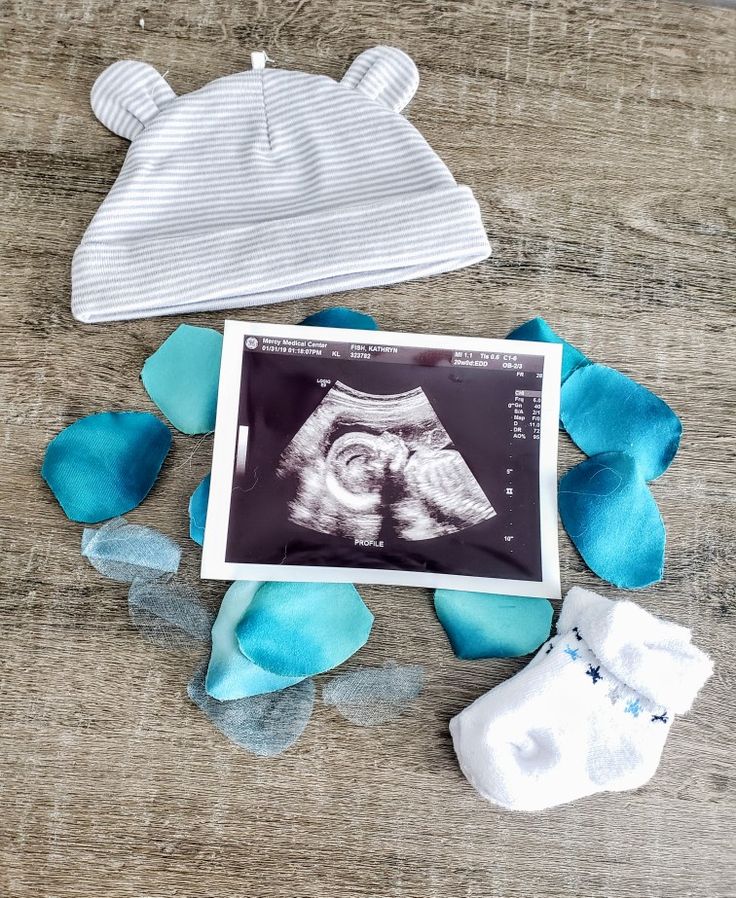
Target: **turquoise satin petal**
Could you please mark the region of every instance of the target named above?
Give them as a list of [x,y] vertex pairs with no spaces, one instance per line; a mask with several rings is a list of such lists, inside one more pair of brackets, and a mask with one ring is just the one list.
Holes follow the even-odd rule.
[[643,386],[614,369],[598,364],[591,364],[574,372],[564,384],[561,393],[561,423],[571,438],[585,454],[590,456],[603,452],[621,451],[634,457],[646,481],[656,479],[667,469],[678,449],[682,431],[681,422],[672,409],[662,400]]
[[208,473],[198,485],[190,498],[188,506],[189,526],[190,539],[203,546],[210,487],[211,475]]
[[507,335],[507,339],[554,343],[563,345],[562,364],[562,381],[564,382],[574,370],[589,363],[587,357],[575,347],[559,336],[542,317],[536,317],[516,328]]
[[309,676],[334,668],[356,652],[367,641],[373,622],[373,617],[353,585],[345,584],[267,582],[259,588],[236,629],[240,650],[257,665],[283,676]]
[[622,452],[607,452],[585,460],[563,475],[559,485],[559,508],[562,521],[571,539],[588,567],[600,577],[618,587],[632,589],[646,587],[661,580],[664,566],[665,528],[656,503],[634,459]]
[[535,651],[549,636],[553,612],[552,604],[545,599],[438,589],[434,593],[435,610],[438,618],[446,632],[455,654],[459,658],[467,660],[487,658],[519,657]]
[[186,434],[208,433],[214,431],[223,336],[215,330],[183,324],[176,329],[146,361],[141,372],[142,382],[150,397],[175,428]]
[[325,309],[308,316],[301,323],[302,325],[313,326],[378,330],[378,324],[372,316],[344,307],[338,306]]
[[261,583],[254,581],[236,581],[230,587],[223,598],[218,615],[212,627],[212,649],[205,684],[206,692],[212,697],[220,701],[229,701],[240,698],[278,691],[301,681],[306,677],[285,677],[260,668],[241,653],[236,636],[236,627],[244,615]]
[[84,523],[95,523],[123,515],[140,504],[152,488],[171,445],[171,433],[166,425],[152,414],[139,412],[106,412],[79,419],[59,433],[47,446],[41,473],[67,516],[72,520]]

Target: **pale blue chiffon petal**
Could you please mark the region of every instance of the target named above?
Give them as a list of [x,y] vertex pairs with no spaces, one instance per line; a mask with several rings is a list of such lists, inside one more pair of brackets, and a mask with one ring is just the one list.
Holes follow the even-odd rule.
[[81,552],[100,573],[111,579],[123,582],[131,582],[137,579],[155,579],[164,575],[174,573],[178,570],[181,556],[181,548],[165,534],[151,528],[136,524],[130,524],[123,518],[116,518],[97,528],[85,528],[82,535]]
[[128,595],[129,615],[132,623],[150,640],[167,648],[187,648],[209,640],[213,617],[203,603],[195,587],[175,580],[159,579],[155,580],[136,580],[131,584]]
[[194,675],[187,688],[188,696],[203,712],[214,726],[233,743],[259,756],[270,757],[278,755],[296,742],[306,727],[312,712],[315,696],[315,684],[310,678],[277,693],[265,694],[223,702],[218,701],[206,693],[203,668]]
[[389,663],[381,667],[360,667],[336,675],[323,688],[322,696],[324,703],[335,708],[344,718],[357,725],[364,726],[374,726],[393,720],[405,711],[422,694],[424,671],[421,665],[399,665],[395,663]]

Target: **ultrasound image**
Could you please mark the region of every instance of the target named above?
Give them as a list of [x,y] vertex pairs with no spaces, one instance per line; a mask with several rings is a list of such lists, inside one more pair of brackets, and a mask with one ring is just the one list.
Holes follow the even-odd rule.
[[496,513],[420,387],[399,394],[383,395],[361,392],[337,381],[281,454],[277,473],[280,478],[294,478],[297,482],[296,494],[289,504],[289,519],[294,523],[321,533],[369,542],[390,536],[409,541],[427,540],[457,532],[494,517]]

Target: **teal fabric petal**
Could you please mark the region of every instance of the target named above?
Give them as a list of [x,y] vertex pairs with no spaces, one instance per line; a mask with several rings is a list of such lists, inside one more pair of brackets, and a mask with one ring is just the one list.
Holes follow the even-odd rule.
[[176,429],[187,434],[207,433],[214,431],[223,336],[216,330],[181,324],[145,362],[141,374],[143,385],[153,401]]
[[207,474],[203,479],[190,497],[188,508],[190,538],[200,545],[203,545],[211,478],[211,474]]
[[554,343],[563,345],[562,366],[562,383],[566,380],[573,371],[582,366],[589,364],[587,357],[575,347],[559,336],[542,317],[536,317],[508,333],[507,339]]
[[304,730],[312,713],[316,691],[313,680],[305,680],[281,692],[261,695],[224,702],[219,702],[207,694],[204,683],[204,670],[199,670],[188,684],[187,691],[190,698],[203,712],[214,726],[233,743],[259,756],[270,757],[278,755],[296,742]]
[[438,618],[446,632],[456,657],[467,660],[489,658],[519,657],[535,651],[549,636],[553,612],[552,604],[545,599],[438,589],[434,593],[435,610]]
[[655,501],[634,459],[625,453],[607,452],[585,460],[563,475],[559,487],[559,506],[562,522],[584,561],[596,575],[618,587],[632,589],[645,587],[662,580],[665,545],[665,528]]
[[236,636],[236,627],[245,614],[261,584],[254,581],[236,581],[230,586],[223,599],[211,633],[212,647],[205,685],[208,694],[219,701],[227,701],[277,691],[300,682],[304,676],[284,677],[261,668],[241,653]]
[[378,324],[372,316],[344,307],[337,306],[325,309],[308,316],[301,323],[302,325],[313,326],[378,330]]
[[367,642],[373,621],[373,616],[352,584],[295,583],[267,582],[258,589],[236,629],[240,650],[257,665],[282,676],[309,676],[337,667]]
[[82,535],[81,552],[100,573],[111,579],[122,582],[132,582],[136,580],[152,580],[178,571],[182,549],[170,538],[157,530],[136,524],[130,524],[123,518],[115,518],[97,529],[85,528]]
[[561,393],[561,422],[573,441],[587,455],[616,451],[624,452],[634,457],[646,481],[656,479],[667,469],[678,449],[682,431],[681,421],[667,404],[648,389],[614,369],[598,364],[592,364],[574,371],[563,385]]
[[152,488],[171,445],[171,434],[167,426],[152,414],[139,412],[105,412],[80,419],[60,432],[47,447],[41,473],[67,516],[72,520],[84,523],[95,523],[122,515],[139,505]]

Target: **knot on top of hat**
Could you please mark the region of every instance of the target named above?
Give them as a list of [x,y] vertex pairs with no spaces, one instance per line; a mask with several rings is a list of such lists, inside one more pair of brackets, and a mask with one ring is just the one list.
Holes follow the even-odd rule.
[[99,120],[112,132],[129,140],[137,136],[168,102],[176,98],[176,94],[160,73],[147,63],[131,60],[121,60],[111,65],[102,72],[93,85],[90,98],[92,109]]

